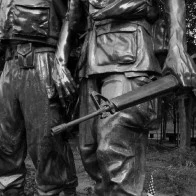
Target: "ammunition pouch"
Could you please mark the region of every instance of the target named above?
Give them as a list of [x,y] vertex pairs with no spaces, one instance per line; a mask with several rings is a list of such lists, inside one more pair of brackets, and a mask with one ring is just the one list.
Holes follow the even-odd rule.
[[20,68],[25,69],[29,69],[34,68],[33,62],[34,60],[34,48],[32,47],[32,43],[29,43],[25,44],[19,44],[17,45],[17,49],[18,61]]
[[6,51],[5,56],[5,60],[7,61],[15,59],[19,60],[18,61],[19,67],[22,69],[29,69],[34,68],[34,48],[32,44],[33,43],[24,43],[22,44],[12,45],[7,48]]
[[5,55],[5,60],[7,61],[15,59],[17,59],[19,66],[22,69],[31,69],[35,68],[34,62],[35,58],[35,54],[37,53],[48,52],[55,52],[56,50],[55,48],[51,47],[43,47],[43,45],[41,44],[27,43],[23,43],[21,44],[17,44],[11,45],[8,47],[7,47]]
[[[56,46],[61,27],[61,20],[63,20],[54,6],[54,0],[37,0],[35,1],[31,0],[21,1],[17,0],[11,1],[4,0],[0,5],[0,11],[1,9],[0,18],[1,25],[0,36],[0,40],[20,40],[28,42],[44,43],[46,44]],[[61,3],[61,1],[58,2]]]

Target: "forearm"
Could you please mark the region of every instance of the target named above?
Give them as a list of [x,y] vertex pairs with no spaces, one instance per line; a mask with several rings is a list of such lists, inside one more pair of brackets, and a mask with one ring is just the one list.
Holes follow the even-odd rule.
[[59,60],[61,64],[66,65],[68,60],[69,55],[71,46],[71,42],[73,31],[72,33],[70,29],[69,28],[69,21],[65,21],[62,27],[62,28],[59,39],[57,46],[56,55],[55,53],[57,60],[58,58],[58,62]]
[[139,18],[147,15],[147,8],[148,4],[146,0],[137,0],[139,1],[131,0],[117,0],[112,3],[108,5],[107,6],[96,13],[92,15],[93,19],[96,20],[101,20],[111,18],[116,18],[114,19],[123,18],[129,18],[127,19],[134,18]]
[[163,70],[163,74],[171,73],[175,75],[179,80],[184,87],[196,87],[196,69],[195,65],[190,57],[187,52],[186,41],[186,26],[185,15],[186,11],[185,6],[185,0],[166,0],[168,8],[169,20],[170,24],[169,45],[168,55],[167,56]]
[[168,9],[169,19],[170,24],[169,35],[170,40],[169,41],[169,47],[171,48],[175,46],[176,45],[181,45],[186,48],[186,19],[185,12],[186,14],[185,0],[166,0]]
[[72,42],[74,36],[76,31],[77,31],[77,27],[80,21],[81,15],[81,9],[79,0],[71,0],[70,2],[69,9],[66,16],[64,21],[62,27],[57,46],[56,56],[60,62],[61,63],[65,65],[67,64],[68,58],[70,53]]

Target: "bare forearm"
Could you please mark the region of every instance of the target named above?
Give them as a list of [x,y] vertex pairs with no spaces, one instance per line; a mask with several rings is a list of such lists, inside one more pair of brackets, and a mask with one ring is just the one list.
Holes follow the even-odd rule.
[[186,48],[187,50],[186,43],[186,20],[185,15],[186,11],[185,6],[185,0],[166,0],[168,8],[169,17],[170,25],[170,32],[169,49],[168,53],[163,70],[163,74],[171,73],[175,75],[179,80],[184,87],[191,87],[196,88],[196,67],[191,58],[188,54]]
[[185,46],[186,46],[186,23],[185,12],[186,14],[185,0],[166,0],[169,14],[170,28],[170,47],[174,46],[176,44],[181,44]]
[[59,40],[57,46],[56,56],[60,62],[61,63],[64,65],[66,65],[68,60],[68,58],[70,51],[71,39],[73,32],[70,31],[69,26],[69,21],[65,21],[62,27],[62,28]]
[[65,65],[67,64],[69,53],[70,55],[71,44],[74,35],[77,30],[77,25],[79,24],[81,16],[81,12],[80,1],[78,0],[71,0],[70,3],[68,12],[63,24],[62,27],[58,43],[57,47],[56,56],[57,58],[58,56],[58,60]]
[[98,12],[94,14],[93,15],[94,20],[101,20],[109,18],[117,18],[115,19],[122,18],[134,18],[146,16],[147,10],[147,2],[144,0],[137,0],[139,1],[131,0],[117,0],[112,3],[108,5],[104,8],[102,9]]

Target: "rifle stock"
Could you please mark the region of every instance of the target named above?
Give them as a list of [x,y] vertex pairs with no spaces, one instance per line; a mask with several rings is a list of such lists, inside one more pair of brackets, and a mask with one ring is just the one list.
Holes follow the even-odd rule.
[[68,123],[62,124],[58,126],[54,127],[53,127],[51,131],[52,135],[55,135],[64,131],[71,127],[81,123],[82,122],[87,120],[104,113],[105,112],[109,112],[114,113],[122,110],[136,105],[153,99],[157,97],[160,97],[168,94],[174,92],[180,85],[180,84],[176,77],[172,75],[167,75],[157,80],[143,86],[135,90],[114,98],[110,100],[108,100],[97,93],[96,96],[99,95],[99,99],[101,96],[105,102],[108,102],[103,106],[99,106],[99,110],[93,113],[75,120]]

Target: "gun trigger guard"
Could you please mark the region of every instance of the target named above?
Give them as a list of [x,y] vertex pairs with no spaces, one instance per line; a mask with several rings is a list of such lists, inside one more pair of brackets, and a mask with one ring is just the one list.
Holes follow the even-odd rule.
[[[115,111],[112,106],[113,105],[111,101],[110,103],[110,100],[100,94],[95,91],[93,91],[90,96],[91,96],[92,99],[95,105],[97,110],[100,109],[104,108],[105,107],[109,107],[112,108],[108,111],[112,114],[114,114],[115,112]],[[105,118],[106,117],[106,113],[107,113],[106,111],[103,115],[102,113],[102,118]],[[102,104],[99,104],[100,103]]]
[[92,91],[91,95],[90,93],[91,98],[93,101],[97,110],[100,109],[101,109],[100,104],[98,102],[98,97],[100,96],[102,96],[95,91]]

